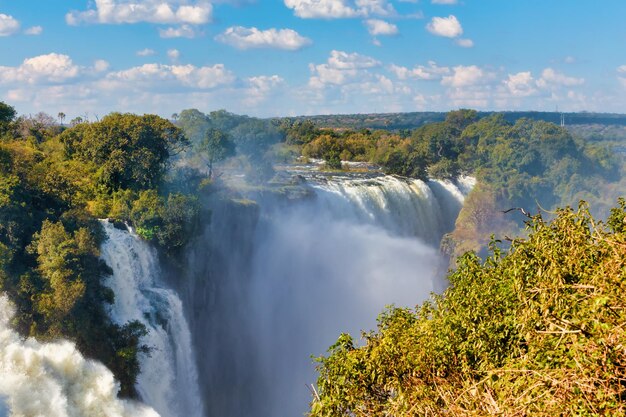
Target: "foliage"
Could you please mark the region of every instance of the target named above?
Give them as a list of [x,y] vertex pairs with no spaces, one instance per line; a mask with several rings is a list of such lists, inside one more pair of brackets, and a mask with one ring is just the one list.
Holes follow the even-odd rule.
[[82,123],[64,131],[60,138],[65,148],[66,154],[81,161],[94,163],[97,168],[96,176],[98,185],[109,192],[121,189],[135,189],[154,188],[159,184],[166,170],[169,157],[183,149],[188,142],[181,130],[166,120],[154,115],[139,116],[131,114],[112,113],[96,123]]
[[228,135],[217,129],[208,129],[205,134],[204,137],[198,146],[197,150],[201,157],[207,165],[209,179],[212,179],[213,167],[214,162],[218,162],[235,155],[235,145]]
[[537,214],[528,223],[529,238],[515,240],[506,254],[492,244],[490,257],[483,262],[471,252],[460,258],[458,269],[449,276],[451,286],[445,293],[415,309],[391,308],[379,317],[377,331],[363,334],[364,345],[358,347],[350,335],[342,335],[326,356],[318,359],[318,390],[311,406],[311,416],[367,416],[380,415],[411,416],[434,415],[623,415],[626,411],[623,380],[626,375],[625,329],[626,317],[623,273],[626,263],[626,237],[625,233],[626,203],[622,200],[619,208],[614,209],[607,226],[594,221],[584,204],[576,211],[569,209],[560,210],[554,221],[546,222]]

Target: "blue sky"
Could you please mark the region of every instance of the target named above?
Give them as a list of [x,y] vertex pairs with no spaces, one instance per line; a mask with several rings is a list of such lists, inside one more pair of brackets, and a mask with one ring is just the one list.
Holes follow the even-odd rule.
[[207,111],[223,108],[233,112],[261,116],[309,114],[447,110],[464,107],[486,110],[546,110],[626,112],[626,0],[317,0],[0,0],[0,99],[16,107],[20,113],[49,112],[92,117],[118,111],[168,115],[192,107]]

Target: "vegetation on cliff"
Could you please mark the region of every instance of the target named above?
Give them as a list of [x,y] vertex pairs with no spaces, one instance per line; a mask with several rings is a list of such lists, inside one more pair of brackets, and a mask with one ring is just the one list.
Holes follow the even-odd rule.
[[547,222],[538,214],[527,221],[528,238],[515,240],[506,252],[498,249],[497,242],[492,242],[490,256],[483,261],[471,252],[459,259],[457,270],[450,274],[450,289],[414,309],[390,308],[379,317],[377,330],[363,334],[363,344],[359,346],[350,335],[343,334],[324,357],[319,358],[317,389],[311,405],[311,416],[392,416],[529,415],[624,415],[626,409],[624,381],[626,377],[625,286],[623,277],[626,270],[626,202],[622,199],[605,224],[594,220],[583,203],[578,210],[560,209],[555,219]]

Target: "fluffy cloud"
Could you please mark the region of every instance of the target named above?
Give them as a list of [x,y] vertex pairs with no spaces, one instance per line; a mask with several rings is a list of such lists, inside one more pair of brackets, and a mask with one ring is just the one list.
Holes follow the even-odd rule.
[[429,61],[427,66],[417,66],[412,69],[401,66],[397,66],[392,64],[389,68],[396,76],[399,80],[404,80],[412,78],[423,80],[436,80],[440,79],[445,75],[450,74],[451,70],[447,67],[440,67],[433,61]]
[[145,48],[145,49],[137,51],[135,55],[142,56],[142,57],[155,55],[156,53],[153,49]]
[[161,38],[195,38],[198,34],[195,29],[191,26],[187,24],[184,24],[179,27],[170,27],[163,29],[159,28],[159,34]]
[[63,82],[78,76],[81,69],[73,63],[70,57],[66,55],[51,53],[52,54],[42,55],[36,57],[25,59],[21,65],[17,67],[0,66],[0,83],[12,83],[19,82],[31,84],[42,83],[56,83]]
[[454,41],[458,46],[466,48],[470,48],[474,46],[474,42],[470,39],[458,39]]
[[27,35],[36,36],[36,35],[40,35],[43,31],[43,27],[41,26],[35,26],[28,28],[23,32]]
[[537,92],[536,83],[530,71],[526,72],[520,72],[516,74],[509,74],[507,79],[502,82],[510,94],[515,97],[527,97],[532,95]]
[[331,19],[346,18],[367,17],[371,15],[378,15],[380,16],[391,15],[395,13],[394,7],[385,0],[284,0],[285,6],[293,10],[295,15],[301,18],[316,18]]
[[398,34],[398,29],[396,25],[387,22],[382,20],[376,19],[369,19],[364,22],[367,28],[369,33],[374,36],[381,35],[394,35]]
[[107,61],[103,60],[96,60],[93,66],[93,70],[97,73],[101,73],[106,71],[109,69],[110,65]]
[[284,84],[284,79],[276,74],[271,76],[259,76],[251,77],[247,79],[248,88],[244,91],[244,104],[248,106],[255,106],[264,101],[271,95],[277,91],[277,88]]
[[167,51],[167,55],[172,61],[176,61],[179,59],[180,55],[180,51],[176,49],[170,49],[168,50]]
[[231,71],[227,70],[223,64],[218,64],[211,66],[197,67],[193,65],[168,65],[156,64],[147,64],[121,71],[109,73],[101,84],[104,89],[125,89],[131,84],[141,89],[158,89],[165,88],[172,85],[178,85],[195,89],[211,89],[232,83],[236,78]]
[[310,87],[321,88],[328,84],[335,85],[341,85],[353,80],[357,79],[359,75],[364,75],[362,71],[379,66],[382,64],[373,58],[355,53],[349,53],[333,50],[325,64],[316,65],[310,64],[310,69],[313,74],[309,82]]
[[20,23],[16,19],[9,15],[4,14],[0,14],[0,36],[9,36],[18,32],[20,28]]
[[248,28],[239,26],[229,28],[224,32],[214,38],[218,41],[232,46],[239,49],[260,48],[272,48],[288,50],[297,50],[313,43],[310,39],[302,36],[292,29],[276,29],[260,30],[255,27]]
[[585,80],[581,78],[570,77],[558,72],[551,68],[547,68],[543,70],[541,77],[537,82],[537,85],[541,88],[569,87],[583,85]]
[[454,67],[451,75],[443,77],[441,83],[443,85],[458,88],[478,85],[483,84],[493,77],[493,75],[484,71],[484,70],[475,65],[467,66],[461,66],[463,65]]
[[211,20],[212,10],[212,4],[205,0],[196,1],[176,0],[95,0],[95,7],[84,11],[72,11],[66,14],[66,22],[70,25],[77,25],[82,23],[121,24],[145,22],[161,24],[205,24]]
[[332,68],[344,70],[363,69],[376,67],[381,65],[380,61],[370,57],[356,53],[347,53],[342,51],[332,50],[327,64]]
[[449,5],[453,5],[458,4],[458,0],[432,0],[431,3],[434,4]]
[[428,31],[434,35],[439,36],[451,38],[455,38],[463,34],[463,29],[459,21],[454,15],[451,15],[446,18],[444,17],[433,17],[431,21],[426,26]]

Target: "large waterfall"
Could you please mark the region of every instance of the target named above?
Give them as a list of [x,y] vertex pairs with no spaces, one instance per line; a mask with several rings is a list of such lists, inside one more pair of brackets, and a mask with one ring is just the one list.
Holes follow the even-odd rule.
[[101,249],[102,257],[112,269],[114,274],[105,283],[115,292],[115,302],[109,311],[114,322],[121,324],[136,320],[144,324],[149,333],[141,341],[151,349],[150,355],[141,355],[141,372],[138,378],[137,389],[142,399],[156,410],[163,417],[203,417],[203,406],[198,392],[196,363],[191,341],[191,335],[183,311],[181,300],[173,290],[165,288],[160,281],[160,272],[155,251],[149,245],[127,231],[117,229],[109,222],[103,220],[102,224],[108,237]]
[[447,284],[442,280],[447,266],[437,247],[443,234],[451,230],[473,179],[425,182],[388,176],[340,177],[311,175],[297,187],[295,198],[280,190],[247,195],[250,199],[215,198],[207,202],[212,213],[200,238],[188,248],[184,264],[168,265],[162,272],[155,250],[131,233],[103,220],[102,225],[108,237],[101,249],[102,257],[114,272],[105,282],[115,293],[115,302],[108,311],[115,322],[121,324],[137,319],[149,330],[142,342],[152,349],[150,355],[142,355],[137,389],[146,406],[116,398],[118,386],[105,366],[84,359],[70,342],[47,343],[21,339],[8,326],[12,312],[6,297],[0,297],[0,416],[43,416],[164,417],[297,417],[307,410],[315,377],[311,355],[320,356],[342,331],[358,337],[360,330],[375,327],[375,318],[387,305],[414,306]]
[[452,230],[466,194],[473,184],[471,177],[456,182],[411,180],[389,176],[370,178],[309,177],[303,186],[309,189],[308,197],[286,198],[282,194],[251,196],[259,202],[257,226],[242,227],[255,212],[249,207],[216,205],[211,223],[189,255],[188,276],[182,282],[197,350],[204,353],[199,359],[201,391],[207,402],[207,416],[228,416],[293,417],[303,415],[311,398],[310,385],[315,383],[314,365],[310,356],[323,354],[341,332],[350,332],[358,338],[360,330],[374,328],[376,316],[388,305],[413,306],[447,285],[442,278],[448,265],[437,248],[444,233]]

